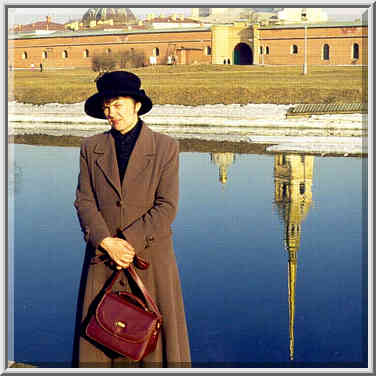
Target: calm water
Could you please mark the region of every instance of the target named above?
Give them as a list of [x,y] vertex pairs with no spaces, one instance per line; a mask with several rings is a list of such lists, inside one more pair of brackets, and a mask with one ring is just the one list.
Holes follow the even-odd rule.
[[[257,155],[245,154],[181,152],[180,157],[181,192],[179,213],[173,225],[176,254],[181,275],[194,366],[203,367],[367,367],[366,226],[364,220],[362,173],[362,158],[326,158],[298,155]],[[51,367],[70,367],[76,301],[83,256],[84,244],[73,205],[78,169],[79,148],[75,147],[10,145],[9,213],[10,269],[15,274],[10,283],[14,308],[9,327],[14,335],[10,337],[12,359]]]

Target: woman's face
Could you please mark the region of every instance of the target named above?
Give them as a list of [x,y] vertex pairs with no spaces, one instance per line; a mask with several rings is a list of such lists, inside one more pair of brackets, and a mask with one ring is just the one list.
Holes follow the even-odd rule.
[[121,96],[121,97],[112,98],[104,101],[103,106],[104,115],[110,123],[111,127],[120,132],[124,134],[133,128],[137,124],[138,120],[138,112],[141,107],[141,103],[136,101],[131,97],[126,96],[126,97]]

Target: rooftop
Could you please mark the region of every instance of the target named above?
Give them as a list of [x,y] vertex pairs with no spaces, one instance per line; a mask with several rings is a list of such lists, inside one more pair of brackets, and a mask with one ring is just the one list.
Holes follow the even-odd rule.
[[260,29],[277,29],[298,28],[303,28],[306,26],[312,28],[333,27],[353,27],[368,26],[366,22],[361,21],[357,22],[353,21],[343,21],[339,22],[334,22],[312,23],[298,23],[292,24],[270,25],[260,26]]
[[176,17],[176,19],[175,19],[171,17],[155,17],[155,18],[143,20],[143,23],[147,24],[148,23],[174,23],[179,24],[190,23],[194,23],[199,24],[202,22],[186,17],[183,19]]
[[120,35],[143,34],[163,33],[180,32],[189,32],[210,31],[210,27],[194,27],[184,28],[184,27],[164,29],[154,29],[132,30],[128,30],[126,25],[124,29],[114,30],[101,30],[67,31],[63,32],[59,31],[46,35],[38,35],[34,33],[28,33],[8,34],[8,40],[21,39],[50,38],[66,37],[85,36],[92,36],[115,35]]

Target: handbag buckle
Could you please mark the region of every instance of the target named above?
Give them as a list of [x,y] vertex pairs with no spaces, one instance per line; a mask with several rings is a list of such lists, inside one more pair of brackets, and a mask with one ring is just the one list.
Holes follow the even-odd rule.
[[121,321],[117,321],[113,324],[118,327],[125,328],[126,326],[127,325],[123,322]]

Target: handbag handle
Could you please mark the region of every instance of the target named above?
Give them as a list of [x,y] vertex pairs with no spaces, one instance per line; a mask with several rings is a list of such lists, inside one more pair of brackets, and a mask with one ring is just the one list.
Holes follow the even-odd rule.
[[160,317],[161,318],[162,316],[158,308],[158,307],[152,298],[150,294],[144,285],[141,279],[137,273],[133,265],[131,264],[128,269],[132,277],[140,289],[145,298],[147,302],[152,308],[156,315]]
[[[141,291],[146,301],[151,308],[158,317],[161,320],[162,316],[156,304],[152,298],[150,294],[143,283],[141,279],[136,272],[134,267],[131,263],[128,268],[129,273]],[[111,292],[112,289],[116,281],[119,277],[123,270],[119,269],[115,274],[110,284],[107,288],[106,290],[106,294]]]

